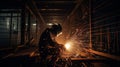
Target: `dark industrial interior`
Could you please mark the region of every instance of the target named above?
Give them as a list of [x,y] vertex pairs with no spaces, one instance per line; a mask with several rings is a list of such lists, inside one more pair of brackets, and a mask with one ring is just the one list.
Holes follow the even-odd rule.
[[0,67],[41,67],[40,62],[40,55],[38,51],[38,45],[40,36],[43,31],[44,30],[49,27],[51,23],[60,23],[62,26],[62,34],[56,38],[56,40],[59,44],[63,44],[64,45],[68,42],[70,42],[73,44],[68,47],[73,47],[68,49],[70,50],[63,53],[64,57],[69,57],[71,61],[71,65],[62,65],[57,67],[120,67],[120,5],[118,0],[0,0]]

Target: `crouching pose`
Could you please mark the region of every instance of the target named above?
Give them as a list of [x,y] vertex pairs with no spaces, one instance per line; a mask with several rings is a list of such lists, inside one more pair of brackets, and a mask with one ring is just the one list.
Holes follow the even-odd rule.
[[40,62],[42,67],[54,67],[56,61],[58,56],[59,56],[60,52],[60,48],[59,50],[60,46],[55,40],[56,37],[61,33],[62,29],[61,25],[59,24],[54,24],[50,27],[52,28],[48,28],[44,30],[40,37],[39,44],[39,48],[40,58],[41,56]]

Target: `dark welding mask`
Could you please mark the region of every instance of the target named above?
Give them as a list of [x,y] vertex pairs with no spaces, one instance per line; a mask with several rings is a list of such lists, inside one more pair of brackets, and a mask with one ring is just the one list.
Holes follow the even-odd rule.
[[62,32],[62,28],[60,24],[53,24],[51,28],[51,33],[57,35]]

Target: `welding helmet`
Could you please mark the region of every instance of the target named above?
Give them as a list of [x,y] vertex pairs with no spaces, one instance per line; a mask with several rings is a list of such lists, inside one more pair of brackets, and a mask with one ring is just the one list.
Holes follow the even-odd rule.
[[62,33],[62,26],[60,24],[56,23],[52,25],[51,28],[51,33],[56,35],[60,33],[61,31]]

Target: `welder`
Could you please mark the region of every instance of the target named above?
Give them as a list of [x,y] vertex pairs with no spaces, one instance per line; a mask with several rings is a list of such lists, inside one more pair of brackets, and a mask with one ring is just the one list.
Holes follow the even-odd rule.
[[[55,39],[62,31],[62,29],[61,25],[57,23],[53,23],[51,27],[50,28],[46,28],[43,32],[40,37],[39,44],[39,49],[40,57],[41,57],[40,61],[43,66],[44,67],[54,67],[55,63],[55,60],[56,62],[58,55],[59,57],[60,52],[59,54],[60,50],[59,49],[60,43],[59,45]],[[47,66],[44,66],[45,65]]]

